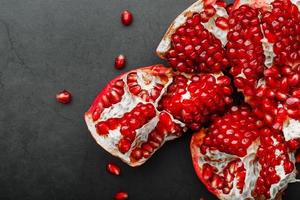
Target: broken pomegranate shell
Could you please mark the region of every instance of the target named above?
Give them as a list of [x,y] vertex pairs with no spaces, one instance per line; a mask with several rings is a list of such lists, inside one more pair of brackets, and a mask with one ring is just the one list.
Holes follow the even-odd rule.
[[227,42],[226,38],[228,26],[228,16],[225,8],[224,7],[226,4],[222,1],[217,1],[199,0],[181,13],[173,22],[168,29],[157,49],[157,53],[161,58],[166,59],[173,68],[181,72],[193,73],[194,72],[219,72],[223,69],[227,68],[229,63],[224,47]]
[[167,111],[158,111],[157,108],[158,103],[164,93],[173,80],[173,74],[172,70],[161,65],[153,65],[153,66],[136,69],[128,72],[120,76],[109,82],[107,86],[101,91],[94,101],[92,105],[85,115],[85,119],[89,129],[97,143],[110,153],[118,157],[131,166],[137,166],[142,164],[159,148],[167,141],[180,137],[184,128],[185,130],[185,125],[171,116]]
[[204,183],[208,190],[221,199],[276,199],[287,186],[288,183],[295,181],[296,172],[294,152],[290,152],[281,133],[276,130],[266,127],[261,120],[257,119],[248,106],[244,105],[239,107],[234,106],[222,117],[216,117],[209,128],[193,135],[190,146],[194,168],[200,180]]

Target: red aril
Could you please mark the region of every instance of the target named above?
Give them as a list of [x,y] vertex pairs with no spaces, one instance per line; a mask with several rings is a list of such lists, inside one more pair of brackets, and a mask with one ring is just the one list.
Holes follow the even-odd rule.
[[128,199],[128,194],[125,192],[119,192],[115,194],[114,199],[115,200],[124,200]]
[[122,12],[121,15],[121,22],[124,24],[122,25],[128,26],[132,23],[133,19],[133,16],[131,12],[127,10],[126,10]]
[[72,101],[72,97],[71,93],[66,90],[64,90],[62,91],[57,94],[56,95],[56,99],[59,103],[66,104],[70,103]]
[[106,168],[108,172],[114,175],[118,175],[116,176],[120,175],[121,171],[120,167],[118,166],[114,163],[111,162],[107,164]]
[[124,55],[121,54],[119,55],[115,58],[115,68],[119,70],[123,69],[125,67],[126,63],[126,59]]

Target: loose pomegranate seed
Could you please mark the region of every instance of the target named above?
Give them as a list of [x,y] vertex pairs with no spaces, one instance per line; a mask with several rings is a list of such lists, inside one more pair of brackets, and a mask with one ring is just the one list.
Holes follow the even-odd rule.
[[133,19],[133,16],[131,12],[127,10],[126,10],[122,12],[121,15],[121,20],[123,24],[123,25],[128,26],[132,23]]
[[108,163],[106,168],[108,172],[114,175],[120,175],[121,171],[120,167],[115,164],[111,162],[109,163]]
[[124,55],[121,54],[119,55],[115,58],[115,68],[119,70],[123,69],[125,67],[126,63],[126,59]]
[[64,90],[60,92],[56,95],[56,99],[59,103],[66,104],[70,103],[72,101],[72,97],[71,93],[66,90]]
[[119,192],[115,194],[114,199],[115,200],[124,200],[128,199],[128,194],[125,192]]

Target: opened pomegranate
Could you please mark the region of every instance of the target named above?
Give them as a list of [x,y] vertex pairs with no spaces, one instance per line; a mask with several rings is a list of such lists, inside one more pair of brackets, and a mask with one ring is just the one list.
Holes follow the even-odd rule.
[[264,125],[262,121],[256,118],[255,115],[248,106],[244,105],[239,107],[234,106],[222,117],[216,117],[210,127],[206,130],[201,130],[198,134],[193,135],[191,143],[191,150],[194,168],[198,176],[208,189],[211,192],[221,199],[276,199],[286,187],[288,183],[295,181],[296,174],[294,152],[290,152],[285,141],[281,133]]
[[112,80],[100,93],[94,101],[92,105],[85,115],[87,125],[97,143],[110,153],[121,158],[125,162],[132,166],[137,166],[143,163],[166,141],[179,137],[181,135],[185,125],[171,116],[167,111],[158,111],[157,108],[158,103],[167,88],[172,82],[173,78],[173,74],[172,70],[161,65],[155,65],[148,67],[142,68],[128,72]]
[[160,102],[159,108],[167,111],[173,115],[177,119],[183,122],[190,128],[194,130],[199,130],[204,123],[208,122],[212,115],[224,112],[226,106],[232,103],[232,97],[231,99],[232,89],[230,85],[231,81],[230,78],[221,74],[204,74],[190,75],[182,74],[174,77],[174,81],[169,87],[167,91]]
[[227,68],[229,63],[224,48],[227,41],[226,37],[227,33],[228,19],[227,13],[224,7],[225,5],[224,1],[219,1],[215,4],[210,0],[199,0],[178,16],[173,22],[167,31],[157,49],[157,54],[162,58],[167,59],[170,65],[175,69],[181,72],[219,72],[223,69]]

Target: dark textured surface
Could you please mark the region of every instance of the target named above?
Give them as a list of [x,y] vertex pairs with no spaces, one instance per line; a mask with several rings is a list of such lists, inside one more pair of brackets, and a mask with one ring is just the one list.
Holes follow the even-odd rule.
[[[132,169],[97,146],[89,134],[82,116],[99,90],[111,79],[122,72],[113,69],[113,61],[116,54],[125,53],[128,59],[128,70],[138,66],[143,66],[161,62],[155,55],[154,51],[168,25],[174,17],[194,0],[27,0],[0,0],[0,199],[45,200],[61,199],[108,200],[119,190],[127,190],[132,200],[169,200],[196,200],[203,196],[207,199],[214,199],[198,180],[194,174],[189,153],[189,135],[168,144],[157,153],[143,167]],[[66,106],[55,103],[55,92],[65,88],[70,90],[74,96],[72,104]],[[133,26],[125,28],[119,23],[119,14],[124,9],[129,9],[134,13],[135,19]],[[114,160],[124,169],[121,177],[114,177],[105,171],[106,162]],[[296,191],[299,185],[293,184],[286,193],[285,199],[300,199],[300,193]]]

